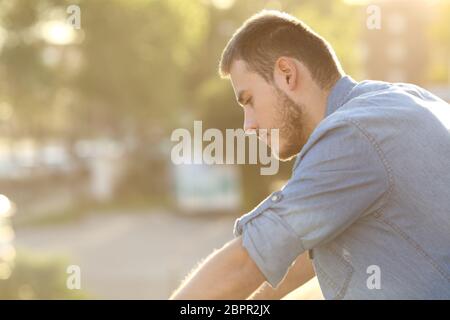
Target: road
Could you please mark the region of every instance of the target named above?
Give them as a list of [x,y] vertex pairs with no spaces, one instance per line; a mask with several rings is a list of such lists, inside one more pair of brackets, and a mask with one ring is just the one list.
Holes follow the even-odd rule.
[[60,254],[69,258],[70,263],[81,267],[81,285],[83,290],[97,298],[108,299],[166,299],[177,286],[181,280],[196,264],[201,259],[233,237],[232,230],[235,217],[226,216],[190,217],[171,214],[162,210],[150,212],[91,214],[79,221],[55,225],[26,227],[16,230],[16,246],[38,253]]

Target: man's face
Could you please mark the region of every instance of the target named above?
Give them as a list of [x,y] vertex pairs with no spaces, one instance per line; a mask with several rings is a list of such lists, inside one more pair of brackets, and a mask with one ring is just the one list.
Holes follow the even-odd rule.
[[[296,103],[286,94],[280,89],[274,85],[266,82],[264,78],[254,72],[247,70],[245,62],[238,60],[233,63],[230,72],[230,78],[239,104],[243,107],[244,113],[244,130],[247,132],[256,131],[259,138],[268,144],[274,152],[275,156],[282,160],[289,160],[301,151],[308,138],[306,127],[308,123],[304,107]],[[279,129],[279,140],[277,148],[270,134],[270,129]],[[259,129],[266,129],[267,135],[260,132]]]

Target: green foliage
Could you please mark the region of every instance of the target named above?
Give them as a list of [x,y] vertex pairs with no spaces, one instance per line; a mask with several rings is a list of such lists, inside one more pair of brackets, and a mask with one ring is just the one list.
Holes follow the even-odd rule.
[[10,277],[5,280],[0,280],[0,300],[13,299],[85,299],[89,296],[81,290],[68,290],[66,284],[67,277],[66,268],[69,264],[64,258],[58,257],[52,257],[27,253],[20,250],[15,261],[15,265]]
[[301,3],[293,9],[293,14],[310,26],[316,32],[327,40],[332,46],[346,73],[353,75],[359,71],[361,67],[358,57],[358,50],[357,43],[360,36],[360,31],[363,24],[358,13],[359,8],[349,6],[340,1],[322,1],[318,3],[317,1],[306,1]]

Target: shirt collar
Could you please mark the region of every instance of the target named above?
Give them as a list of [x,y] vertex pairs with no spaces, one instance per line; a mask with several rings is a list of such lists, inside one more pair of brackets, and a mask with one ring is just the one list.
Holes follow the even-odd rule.
[[[349,93],[358,83],[349,76],[343,76],[338,80],[332,88],[327,100],[327,106],[325,118],[331,114],[344,104],[348,99]],[[292,170],[293,171],[295,170],[300,160],[301,151],[296,157]]]
[[357,82],[349,76],[342,76],[336,83],[333,87],[328,97],[326,113],[325,117],[329,116],[346,102],[348,95],[352,89],[356,86]]

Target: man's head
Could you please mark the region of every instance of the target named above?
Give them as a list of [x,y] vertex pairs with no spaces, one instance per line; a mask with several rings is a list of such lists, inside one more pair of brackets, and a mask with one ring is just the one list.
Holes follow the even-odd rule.
[[[237,98],[244,111],[244,130],[250,130],[269,129],[279,129],[280,137],[279,145],[275,152],[281,160],[290,159],[299,152],[320,120],[324,117],[327,97],[330,89],[342,75],[341,67],[328,43],[295,17],[276,11],[262,11],[249,19],[237,30],[228,43],[222,54],[219,70],[222,77],[230,78]],[[260,138],[265,140],[272,148],[270,136]]]

